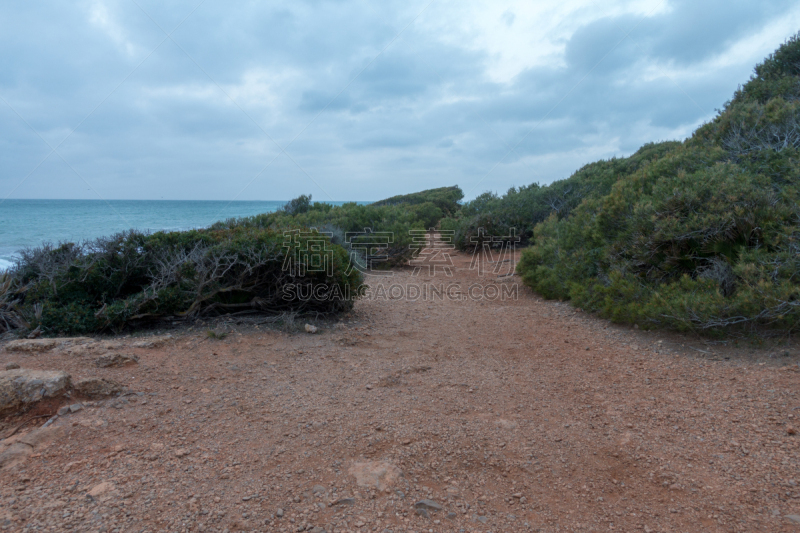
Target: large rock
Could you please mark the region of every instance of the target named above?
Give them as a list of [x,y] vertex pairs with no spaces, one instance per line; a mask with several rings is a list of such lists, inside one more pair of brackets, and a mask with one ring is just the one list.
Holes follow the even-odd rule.
[[125,387],[121,384],[115,381],[94,377],[77,380],[73,385],[74,392],[90,397],[96,397],[109,396],[121,392]]
[[51,350],[60,344],[56,339],[21,339],[9,342],[5,347],[5,350],[11,352],[42,352]]
[[64,347],[64,351],[68,354],[74,356],[98,355],[112,351],[120,350],[124,348],[124,343],[117,341],[104,341],[100,342],[90,342],[79,344],[74,344]]
[[70,385],[70,375],[61,371],[49,371],[22,369],[14,369],[0,372],[0,415],[9,413],[18,410],[43,399],[57,397],[66,392]]

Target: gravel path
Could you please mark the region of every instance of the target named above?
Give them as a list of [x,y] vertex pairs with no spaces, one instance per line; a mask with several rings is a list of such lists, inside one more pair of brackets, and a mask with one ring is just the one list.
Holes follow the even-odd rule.
[[[62,405],[80,402],[83,408],[51,422],[52,440],[35,446],[26,461],[0,469],[0,529],[7,531],[365,531],[417,532],[614,531],[800,531],[797,418],[800,414],[798,349],[713,346],[691,337],[618,327],[557,302],[545,302],[522,287],[517,277],[477,276],[467,256],[456,254],[454,276],[398,270],[391,278],[372,278],[373,298],[357,302],[355,310],[336,324],[322,324],[315,335],[237,326],[224,340],[209,339],[202,328],[176,330],[168,343],[158,348],[133,348],[136,338],[119,338],[107,348],[138,356],[140,363],[118,368],[96,368],[91,355],[59,350],[28,354],[0,351],[0,363],[18,362],[23,368],[66,370],[75,378],[97,376],[124,382],[130,394],[97,401],[73,398],[3,422],[0,437],[31,416],[50,414]],[[450,288],[451,298],[389,298],[410,285]],[[1,445],[0,451],[45,419],[34,419]],[[474,282],[482,300],[461,297]],[[489,299],[504,286],[507,298]]]

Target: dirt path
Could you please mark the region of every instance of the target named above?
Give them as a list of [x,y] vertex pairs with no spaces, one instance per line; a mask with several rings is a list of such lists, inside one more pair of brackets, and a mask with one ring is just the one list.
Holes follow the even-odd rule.
[[[798,358],[795,349],[752,352],[705,345],[696,339],[614,326],[559,303],[543,301],[519,285],[517,277],[480,276],[469,268],[470,256],[456,254],[454,274],[402,271],[373,281],[373,298],[359,301],[351,315],[312,334],[239,327],[223,340],[208,339],[203,328],[173,332],[173,340],[160,349],[132,348],[133,338],[120,339],[124,352],[139,355],[139,364],[116,369],[95,369],[91,357],[57,351],[27,355],[0,351],[0,363],[18,362],[23,368],[67,370],[74,377],[99,376],[123,381],[134,394],[85,404],[83,410],[57,418],[50,427],[62,432],[57,442],[38,448],[25,462],[0,470],[0,529],[6,531],[451,531],[743,531],[800,531],[798,437],[791,435],[800,413]],[[408,299],[408,285],[427,286],[427,298]],[[430,290],[443,286],[452,296],[430,300]],[[413,506],[425,498],[433,501],[418,512]]]

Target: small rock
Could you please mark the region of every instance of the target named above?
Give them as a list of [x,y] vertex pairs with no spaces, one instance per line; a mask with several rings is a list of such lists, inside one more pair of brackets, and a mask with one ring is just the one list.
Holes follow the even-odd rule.
[[282,508],[278,508],[276,511],[276,516],[280,518],[284,516],[284,511]]
[[412,443],[411,439],[405,438],[407,439],[404,439],[400,442],[404,445],[410,445]]
[[112,367],[118,367],[127,365],[138,364],[138,357],[134,355],[129,355],[117,353],[111,353],[109,354],[103,355],[95,360],[95,364],[99,367],[105,368]]
[[13,362],[6,364],[5,368],[6,370],[10,370],[19,369],[20,367],[21,366],[17,363]]
[[109,396],[121,392],[125,387],[121,384],[115,381],[94,377],[81,379],[74,383],[73,388],[77,393],[91,397],[96,397]]
[[355,499],[353,498],[342,498],[337,500],[330,504],[331,506],[346,505],[354,505],[355,503]]
[[429,515],[426,509],[424,508],[416,508],[415,510],[416,514],[424,518],[429,518]]
[[380,491],[394,484],[397,479],[402,476],[401,470],[393,464],[382,461],[367,461],[355,463],[349,470],[349,473],[355,477],[357,485],[361,487],[377,488]]
[[326,493],[327,491],[325,487],[321,485],[315,485],[312,489],[312,493],[316,495],[321,495]]
[[484,524],[485,524],[488,522],[488,518],[485,516],[478,516],[477,519],[479,521]]
[[796,434],[796,430],[793,426],[789,425],[791,426],[787,426],[786,431],[788,435],[794,435]]
[[437,511],[444,509],[441,505],[432,500],[428,499],[424,499],[415,503],[414,506],[417,510],[422,509]]
[[189,455],[190,451],[184,448],[183,448],[176,450],[175,455],[176,457],[181,458]]
[[513,496],[514,498],[521,499],[523,495],[522,493],[514,493]]
[[367,384],[366,387],[367,390],[372,390],[373,388],[374,387],[370,384]]
[[164,335],[162,336],[155,336],[143,339],[139,341],[135,342],[131,345],[134,348],[142,348],[146,349],[159,347],[166,343],[173,338],[171,335]]
[[785,515],[785,518],[791,521],[792,522],[800,524],[800,515],[794,514],[790,514],[792,515]]
[[77,403],[69,406],[69,410],[72,414],[73,413],[80,411],[82,408],[83,410],[83,405],[79,403]]
[[305,331],[312,334],[317,332],[318,328],[316,326],[309,324],[305,324]]
[[113,488],[113,485],[109,482],[101,482],[93,487],[88,493],[90,496],[95,497],[99,496]]
[[70,411],[70,407],[69,405],[65,405],[58,409],[57,413],[59,416],[63,416],[69,413]]

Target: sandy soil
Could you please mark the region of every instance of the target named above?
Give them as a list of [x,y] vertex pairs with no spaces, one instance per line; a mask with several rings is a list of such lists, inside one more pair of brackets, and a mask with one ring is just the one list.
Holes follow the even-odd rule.
[[[94,367],[92,354],[78,355],[62,350],[30,355],[0,351],[0,363],[18,362],[23,368],[66,370],[74,377],[100,376],[126,383],[130,394],[99,401],[83,401],[84,409],[59,417],[48,426],[61,432],[55,442],[37,447],[25,462],[0,470],[0,529],[10,531],[389,531],[393,532],[636,531],[797,531],[800,525],[797,419],[799,415],[797,348],[709,345],[696,338],[615,326],[561,303],[543,301],[518,284],[517,298],[381,299],[378,289],[338,323],[321,324],[316,334],[235,325],[223,340],[209,339],[203,326],[172,331],[173,339],[160,348],[131,348],[136,338],[120,338],[118,350],[139,356],[139,364],[106,370]],[[470,256],[456,254],[454,275],[398,269],[391,278],[370,279],[373,286],[456,286],[490,296],[502,285],[512,292],[518,277],[480,276],[469,268]],[[12,440],[43,423],[59,406],[82,401],[72,397],[4,421],[0,437],[27,420]]]

